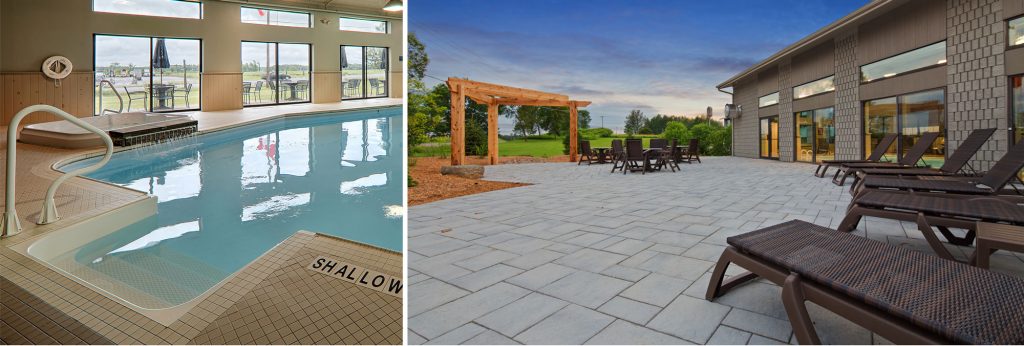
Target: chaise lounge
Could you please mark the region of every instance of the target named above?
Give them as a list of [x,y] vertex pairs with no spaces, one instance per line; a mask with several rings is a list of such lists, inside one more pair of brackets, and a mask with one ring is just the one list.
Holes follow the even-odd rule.
[[913,168],[931,146],[938,137],[939,134],[935,132],[928,132],[922,134],[918,141],[911,147],[897,163],[878,162],[866,163],[850,163],[842,164],[835,174],[832,180],[834,184],[841,186],[845,184],[845,180],[850,176],[857,174],[861,169],[876,168]]
[[[742,283],[761,277],[782,286],[782,300],[797,340],[802,344],[821,344],[805,304],[810,301],[898,344],[1024,344],[1024,280],[900,247],[819,226],[802,221],[795,220],[726,239],[729,245],[720,257],[709,282],[706,298],[712,300]],[[750,271],[723,281],[726,269],[733,262]]]
[[820,178],[826,175],[828,168],[834,166],[838,166],[843,164],[860,163],[881,162],[886,152],[893,144],[896,138],[896,134],[887,134],[881,139],[868,158],[864,160],[824,160],[819,163],[814,174]]
[[[944,163],[939,169],[911,167],[876,168],[861,169],[857,173],[851,186],[851,189],[857,185],[860,179],[867,175],[878,176],[894,176],[899,177],[922,176],[973,176],[978,174],[969,164],[969,161],[985,143],[988,139],[996,130],[994,127],[989,129],[980,129],[972,131],[968,137],[960,144],[954,152]],[[969,170],[965,171],[966,166]]]

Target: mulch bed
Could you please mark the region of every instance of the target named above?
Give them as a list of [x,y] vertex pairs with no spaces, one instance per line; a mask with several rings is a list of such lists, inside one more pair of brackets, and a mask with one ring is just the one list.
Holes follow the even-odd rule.
[[[456,197],[516,187],[525,186],[529,184],[480,180],[440,174],[440,167],[450,165],[450,158],[426,157],[409,157],[409,166],[410,178],[419,183],[417,186],[408,188],[408,197],[410,206]],[[500,164],[552,162],[568,162],[568,156],[557,156],[548,158],[524,157],[500,157]],[[466,156],[466,164],[473,164],[486,165],[488,158]]]

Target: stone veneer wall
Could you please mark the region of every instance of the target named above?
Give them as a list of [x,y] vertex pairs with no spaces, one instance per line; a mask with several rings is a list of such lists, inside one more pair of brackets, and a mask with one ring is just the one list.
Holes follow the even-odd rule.
[[733,88],[735,93],[733,97],[735,104],[742,105],[742,117],[733,120],[734,131],[733,129],[734,156],[753,158],[758,158],[759,143],[757,93],[756,81],[746,81]]
[[835,98],[836,150],[836,159],[861,159],[863,155],[862,142],[860,137],[862,130],[861,106],[859,98],[859,66],[857,62],[857,34],[854,32],[848,36],[835,39]]
[[973,129],[1000,128],[970,162],[975,169],[986,170],[1007,151],[1009,143],[1007,111],[1007,89],[1003,55],[1006,37],[1006,29],[1002,13],[1002,2],[998,0],[947,0],[947,90],[946,94],[947,148],[948,156]]
[[779,157],[780,161],[786,161],[790,162],[795,161],[794,148],[794,135],[795,127],[792,107],[791,61],[780,62],[778,79],[779,85],[779,104],[778,108],[779,112]]

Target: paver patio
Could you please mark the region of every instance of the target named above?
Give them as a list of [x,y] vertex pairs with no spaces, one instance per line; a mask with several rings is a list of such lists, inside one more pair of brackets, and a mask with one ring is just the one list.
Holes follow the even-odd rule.
[[[703,298],[712,269],[728,237],[792,219],[800,219],[835,228],[842,219],[850,199],[847,187],[837,187],[827,179],[812,177],[812,165],[727,157],[708,157],[703,164],[683,165],[681,173],[609,174],[610,165],[576,166],[575,162],[487,166],[485,179],[529,183],[534,185],[462,197],[409,208],[409,344],[440,343],[580,343],[607,344],[624,343],[665,344],[699,343],[742,344],[795,343],[777,286],[762,280],[747,284],[711,302]],[[889,343],[863,328],[812,305],[809,309],[823,342],[849,344]],[[855,234],[932,253],[914,224],[868,217],[859,226]],[[997,251],[991,269],[1024,277],[1024,255]],[[974,249],[946,245],[961,260]],[[743,270],[733,265],[728,273],[735,274]]]

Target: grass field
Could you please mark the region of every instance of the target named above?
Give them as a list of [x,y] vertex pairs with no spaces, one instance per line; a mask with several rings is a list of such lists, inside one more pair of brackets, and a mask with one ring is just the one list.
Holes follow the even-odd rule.
[[[563,155],[563,148],[562,139],[558,138],[546,139],[511,140],[499,140],[499,156],[520,156],[547,157]],[[450,155],[450,144],[446,142],[435,142],[431,143],[426,143],[415,148],[410,152],[410,156],[417,157],[446,156]],[[592,147],[610,147],[613,139],[621,139],[625,137],[611,137],[607,138],[598,138],[591,141]],[[657,136],[639,136],[643,141],[645,147],[648,147],[650,138],[657,138]]]

